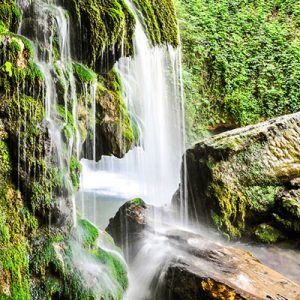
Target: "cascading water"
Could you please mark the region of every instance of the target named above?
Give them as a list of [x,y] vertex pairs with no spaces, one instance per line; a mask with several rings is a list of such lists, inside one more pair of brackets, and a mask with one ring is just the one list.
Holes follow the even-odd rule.
[[[137,17],[134,39],[134,58],[123,57],[116,63],[115,67],[121,78],[123,87],[123,97],[130,115],[132,126],[139,136],[137,144],[123,159],[112,157],[103,157],[96,167],[87,161],[82,161],[81,191],[78,197],[78,205],[82,211],[88,209],[86,203],[94,202],[88,206],[99,206],[96,215],[94,209],[91,216],[87,211],[87,217],[91,218],[95,223],[103,227],[107,225],[108,217],[102,220],[105,201],[110,200],[108,216],[111,216],[121,203],[136,197],[142,197],[147,203],[159,206],[168,205],[179,183],[181,161],[184,145],[184,137],[181,76],[179,50],[171,47],[152,47],[138,18]],[[129,1],[128,6],[135,12],[134,7]],[[115,202],[114,197],[120,200]],[[116,205],[111,204],[114,200]]]
[[[152,47],[139,19],[136,15],[136,26],[134,38],[134,58],[123,57],[116,63],[115,67],[121,78],[123,89],[122,94],[131,118],[132,125],[139,136],[137,144],[123,159],[111,157],[102,157],[101,161],[97,164],[82,160],[81,190],[77,198],[77,203],[82,213],[100,227],[104,228],[108,224],[108,220],[124,202],[137,197],[143,198],[146,203],[156,206],[168,206],[179,183],[182,156],[184,149],[183,94],[181,82],[180,51],[169,46],[161,47]],[[145,239],[144,244],[130,268],[130,284],[124,299],[133,300],[154,299],[151,283],[163,265],[167,263],[169,255],[174,249],[167,244],[167,240],[156,234],[149,233]],[[159,231],[163,226],[160,222],[159,214],[155,214],[156,216],[152,219],[155,230]],[[128,2],[128,6],[135,12],[133,4]],[[181,219],[185,219],[185,205]],[[129,256],[125,248],[125,256]],[[170,229],[169,225],[163,229]]]

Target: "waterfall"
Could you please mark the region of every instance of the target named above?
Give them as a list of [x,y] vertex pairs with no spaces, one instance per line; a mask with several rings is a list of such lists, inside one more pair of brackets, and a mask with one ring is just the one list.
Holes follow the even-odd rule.
[[[182,82],[180,49],[173,49],[170,45],[160,46],[152,46],[136,13],[136,25],[134,37],[134,57],[123,57],[116,63],[115,68],[120,76],[122,83],[122,95],[130,115],[132,126],[138,137],[135,147],[121,159],[109,156],[103,156],[100,162],[95,164],[86,160],[82,160],[81,190],[77,198],[77,204],[82,213],[100,227],[105,228],[108,223],[108,219],[113,216],[120,206],[125,202],[136,197],[140,197],[148,204],[158,207],[168,207],[180,181],[180,172],[185,143],[184,136],[183,93]],[[124,299],[137,300],[154,299],[154,292],[151,286],[153,280],[159,273],[164,264],[166,267],[175,249],[168,245],[166,239],[158,234],[148,233],[143,245],[136,258],[129,268],[129,287]],[[167,221],[164,214],[164,224],[160,223],[161,219],[158,212],[153,220],[156,231],[170,229],[170,225],[165,225],[166,221],[175,224],[172,218]],[[187,206],[182,201],[181,210],[181,221],[187,220]],[[127,1],[128,6],[135,13],[135,8],[132,3]],[[185,194],[184,186],[180,192],[181,196]],[[125,245],[128,241],[124,231]],[[126,248],[125,257],[129,257]],[[126,232],[126,224],[122,224],[125,230]]]
[[[106,224],[98,220],[103,212],[103,198],[121,198],[124,202],[136,197],[141,197],[149,204],[164,206],[169,204],[179,184],[181,161],[184,148],[184,136],[181,75],[180,62],[180,51],[169,46],[158,46],[152,47],[141,23],[136,15],[136,27],[134,37],[134,57],[123,57],[116,63],[115,68],[119,74],[122,82],[122,95],[130,115],[132,127],[138,136],[138,140],[135,147],[122,159],[104,156],[96,166],[92,165],[87,161],[82,161],[81,188],[81,194],[78,198],[78,204],[81,210],[86,209],[86,203],[92,201],[95,208],[98,204],[94,201],[101,203],[98,209],[99,216],[95,215],[95,209],[90,216],[94,222],[103,226]],[[127,2],[128,6],[135,12],[134,4]]]

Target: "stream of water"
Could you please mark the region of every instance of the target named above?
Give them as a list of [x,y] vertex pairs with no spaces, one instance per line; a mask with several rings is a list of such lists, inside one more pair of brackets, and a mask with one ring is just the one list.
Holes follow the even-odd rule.
[[[124,158],[120,159],[113,157],[103,157],[97,165],[87,161],[82,161],[81,190],[77,197],[77,204],[82,212],[96,224],[104,227],[108,222],[108,216],[112,217],[111,212],[122,203],[137,197],[143,198],[147,203],[157,206],[162,206],[170,204],[171,199],[179,184],[181,163],[184,146],[184,131],[180,57],[179,49],[174,49],[170,46],[158,47],[151,46],[141,23],[137,17],[134,39],[134,58],[122,57],[115,66],[121,78],[123,87],[123,96],[132,121],[138,129],[139,135],[138,145],[131,150]],[[91,215],[87,212],[92,204],[94,208]],[[132,3],[128,2],[129,7],[134,11]]]

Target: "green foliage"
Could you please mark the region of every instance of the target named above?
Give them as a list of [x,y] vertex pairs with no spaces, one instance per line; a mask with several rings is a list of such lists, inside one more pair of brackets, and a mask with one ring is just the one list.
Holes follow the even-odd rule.
[[21,13],[20,11],[13,0],[0,0],[0,33],[6,31],[5,29],[15,32],[17,31],[18,27],[21,17]]
[[300,7],[299,1],[291,0],[284,1],[280,0],[262,1],[243,0],[233,1],[223,0],[219,1],[207,0],[177,0],[182,40],[183,54],[183,75],[187,102],[186,106],[190,141],[205,135],[207,129],[222,126],[242,126],[284,114],[298,111],[300,107],[300,38],[298,33],[299,29]]
[[174,4],[173,0],[134,0],[134,2],[141,14],[140,18],[144,21],[147,31],[148,36],[154,45],[165,43],[170,43],[175,49],[178,45],[178,30],[177,21],[176,17]]
[[256,238],[260,241],[264,243],[274,243],[278,241],[283,239],[284,237],[283,233],[279,230],[268,224],[262,223],[264,224],[260,224],[255,230],[254,233]]

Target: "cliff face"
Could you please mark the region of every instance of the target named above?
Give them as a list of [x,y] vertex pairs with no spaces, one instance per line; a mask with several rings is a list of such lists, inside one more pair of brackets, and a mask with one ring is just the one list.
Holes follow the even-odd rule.
[[[103,243],[109,248],[116,250],[109,237],[78,216],[75,229],[71,194],[79,187],[80,166],[78,159],[82,157],[99,160],[102,155],[114,155],[121,158],[134,145],[137,135],[134,131],[121,92],[121,82],[112,65],[122,56],[133,55],[132,37],[134,32],[135,18],[123,0],[110,1],[106,0],[99,1],[89,0],[84,1],[70,0],[57,3],[65,9],[55,9],[42,1],[20,2],[20,8],[11,0],[0,1],[0,299],[120,299],[127,285],[127,276],[124,263],[100,247]],[[141,14],[147,16],[147,30],[154,44],[169,43],[177,45],[177,29],[173,3],[161,0],[147,3],[147,9],[140,6]],[[63,24],[59,21],[65,18],[69,23],[70,49],[65,49],[59,29]],[[55,105],[49,109],[47,105],[47,81],[50,77]],[[60,154],[54,145],[59,142],[53,139],[53,123],[60,129]],[[104,284],[103,275],[111,278],[110,286]],[[155,22],[155,28],[151,28],[148,13]],[[51,65],[50,72],[45,72],[44,62]],[[98,271],[89,273],[85,267],[87,265]],[[63,14],[62,19],[58,18],[57,12]],[[68,62],[62,62],[69,55]],[[98,239],[103,241],[99,246]],[[162,9],[158,11],[156,4]]]
[[186,152],[188,198],[191,216],[203,222],[213,225],[227,234],[230,238],[253,237],[266,243],[299,236],[299,175],[299,137],[300,113],[288,115],[255,125],[233,130],[207,139],[197,144]]

